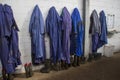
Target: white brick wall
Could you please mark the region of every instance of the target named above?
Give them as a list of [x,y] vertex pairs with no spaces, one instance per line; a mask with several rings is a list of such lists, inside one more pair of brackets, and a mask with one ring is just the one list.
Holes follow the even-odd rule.
[[81,14],[82,12],[82,0],[0,0],[0,3],[4,4],[8,4],[11,5],[12,8],[14,13],[14,16],[18,25],[20,30],[19,35],[20,50],[22,54],[21,57],[22,62],[23,64],[27,62],[31,62],[31,43],[29,33],[28,31],[30,18],[32,12],[35,5],[38,4],[43,14],[44,19],[44,21],[46,17],[49,9],[50,7],[55,6],[57,10],[59,13],[60,14],[62,10],[63,7],[66,6],[70,12],[71,13],[76,6],[80,11]]
[[120,12],[120,0],[90,0],[90,14],[94,8],[95,9],[96,9],[98,13],[102,10],[104,10],[106,14],[107,17],[107,14],[114,14],[115,16],[115,23],[114,27],[120,27],[120,14],[119,16]]

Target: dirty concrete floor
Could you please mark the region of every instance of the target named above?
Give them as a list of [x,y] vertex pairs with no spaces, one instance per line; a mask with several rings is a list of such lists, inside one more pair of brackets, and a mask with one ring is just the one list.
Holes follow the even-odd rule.
[[14,79],[17,80],[120,80],[120,52],[118,55],[118,53],[116,54],[112,57],[110,58],[102,57],[102,59],[95,61],[90,62],[92,63],[87,62],[86,64],[83,64],[79,67],[75,67],[77,68],[71,67],[70,69],[62,71],[57,72],[53,71],[48,74],[44,74],[37,72],[35,72],[33,77],[31,78],[24,78],[19,76],[16,78]]

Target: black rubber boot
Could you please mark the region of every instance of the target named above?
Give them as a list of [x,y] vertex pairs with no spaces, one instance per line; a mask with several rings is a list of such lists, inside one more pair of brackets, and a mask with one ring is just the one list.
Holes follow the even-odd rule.
[[94,60],[98,60],[98,53],[93,53],[94,59]]
[[77,56],[75,54],[74,57],[73,66],[76,67],[77,65]]
[[12,74],[8,74],[8,79],[6,80],[14,80],[14,76]]
[[45,67],[43,67],[40,71],[40,72],[45,73],[49,73],[51,69],[51,63],[50,59],[46,59],[45,62]]
[[84,64],[85,64],[86,59],[83,55],[81,58],[81,62],[79,63]]
[[25,70],[26,78],[30,77],[29,74],[29,69],[28,64],[25,64],[24,66]]
[[77,56],[77,66],[80,66],[80,58],[81,57]]
[[62,70],[61,65],[61,61],[57,62],[59,63],[58,68],[59,66],[59,71]]
[[61,70],[65,70],[65,61],[61,61]]
[[74,62],[74,59],[71,55],[70,60],[69,68],[70,67],[71,67]]
[[60,65],[61,66],[59,62],[55,62],[57,63],[53,63],[52,68],[52,70],[57,71],[61,70],[60,69]]
[[7,80],[7,75],[5,71],[6,70],[2,70],[2,74],[3,80]]
[[102,53],[98,53],[98,59],[101,59],[102,55]]
[[94,59],[95,60],[97,60],[97,53],[93,53]]
[[101,58],[102,54],[103,53],[97,53],[95,54],[94,55],[94,60],[99,60]]
[[65,70],[67,70],[69,68],[68,63],[65,63]]
[[92,54],[89,54],[89,57],[87,61],[90,62],[94,59],[92,58],[94,58]]
[[33,75],[32,64],[30,63],[28,64],[29,72],[29,77],[32,77]]
[[72,67],[71,62],[69,65],[68,63],[68,68]]

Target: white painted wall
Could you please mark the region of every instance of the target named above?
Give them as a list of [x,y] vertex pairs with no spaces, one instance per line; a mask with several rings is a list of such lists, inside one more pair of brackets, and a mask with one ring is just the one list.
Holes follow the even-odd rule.
[[[83,4],[82,0],[0,0],[0,3],[4,4],[8,4],[12,7],[14,14],[14,16],[20,30],[19,35],[19,41],[20,45],[18,46],[20,46],[21,56],[22,63],[25,64],[27,62],[31,62],[31,43],[29,34],[28,29],[29,31],[29,23],[31,15],[32,12],[35,5],[38,4],[40,9],[41,9],[44,19],[44,21],[46,17],[49,9],[50,7],[55,6],[59,14],[61,14],[62,9],[65,5],[67,7],[70,13],[72,13],[73,9],[76,7],[78,8],[81,14],[82,14],[82,2]],[[33,67],[36,69],[38,68],[39,70],[39,67],[35,68],[37,67]]]
[[102,10],[106,11],[105,12],[107,17],[108,14],[114,14],[115,16],[115,27],[120,27],[120,14],[119,16],[120,12],[120,0],[90,0],[90,14],[94,8],[95,9],[96,9],[99,15],[99,12]]

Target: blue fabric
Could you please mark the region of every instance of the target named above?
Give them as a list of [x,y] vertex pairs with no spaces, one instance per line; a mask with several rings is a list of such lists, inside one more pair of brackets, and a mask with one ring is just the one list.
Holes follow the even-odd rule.
[[72,34],[71,41],[71,53],[73,53],[78,56],[82,56],[83,54],[83,43],[84,33],[84,29],[80,15],[80,14],[77,8],[76,7],[73,11],[71,18],[72,18],[72,31],[71,36]]
[[92,36],[92,52],[95,53],[97,52],[99,41],[99,34],[97,32],[93,35]]
[[[13,26],[18,32],[19,30],[14,18],[12,9],[11,8],[9,5],[5,4],[4,7],[4,12],[6,21],[5,24],[5,36],[10,36],[12,31],[11,32]],[[8,26],[9,26],[9,27],[8,28]]]
[[5,29],[4,24],[4,15],[3,6],[4,5],[0,4],[0,38],[4,37],[5,33],[4,35],[4,27]]
[[50,49],[51,59],[53,63],[55,63],[60,60],[61,60],[61,53],[62,53],[61,49],[62,51],[61,46],[61,26],[60,28],[61,19],[59,15],[54,6],[52,7],[51,7],[48,13],[46,20],[46,33],[49,35],[50,39]]
[[[19,49],[18,46],[18,36],[17,31],[19,30],[15,21],[15,19],[14,19],[12,10],[10,6],[6,4],[3,6],[1,3],[0,6],[0,32],[1,30],[0,35],[0,57],[2,64],[3,69],[7,72],[5,73],[12,73],[14,72],[16,67],[21,64],[20,55]],[[16,31],[15,33],[12,31]]]
[[100,36],[101,32],[101,26],[100,22],[97,11],[95,10],[94,9],[90,17],[90,26],[89,33],[93,35],[96,33],[99,33]]
[[29,27],[29,32],[31,36],[31,40],[32,44],[31,42],[32,46],[31,45],[32,49],[32,54],[34,57],[33,63],[34,62],[36,64],[38,64],[42,62],[43,60],[44,62],[44,56],[45,58],[44,54],[45,56],[45,48],[44,35],[45,31],[44,26],[44,22],[42,14],[37,4],[34,8],[33,13],[32,13],[30,22]]
[[14,71],[16,67],[21,64],[20,56],[21,56],[19,49],[19,45],[17,44],[19,44],[18,39],[18,32],[19,30],[13,15],[13,12],[10,6],[6,4],[4,6],[5,22],[5,36],[9,38],[7,39],[9,43],[8,45],[9,49],[9,56],[8,61],[10,66],[12,64],[14,69]]
[[[8,40],[5,38],[1,38],[0,41],[0,57],[2,65],[2,67],[6,72],[7,73],[13,73],[15,71],[15,67],[14,64],[13,59],[10,55],[9,52],[10,50],[9,49]],[[9,59],[12,58],[12,60]]]
[[14,59],[15,59],[16,65],[16,66],[21,64],[20,56],[21,56],[19,49],[19,45],[17,44],[19,44],[18,33],[19,30],[13,15],[13,12],[10,6],[6,4],[4,6],[4,12],[6,21],[5,22],[5,27],[6,25],[5,30],[5,36],[10,37],[11,42],[10,43],[10,48],[12,51],[12,53],[11,53]]
[[107,38],[107,26],[105,12],[103,11],[101,11],[99,15],[100,15],[100,19],[99,17],[100,21],[101,27],[101,34],[99,38],[98,48],[99,48],[108,43]]
[[93,10],[93,11],[90,17],[90,27],[89,32],[91,35],[92,40],[91,38],[92,47],[91,45],[92,49],[92,53],[96,53],[98,48],[99,41],[99,37],[101,34],[101,27],[99,18],[96,10]]
[[63,51],[62,56],[62,60],[67,61],[65,62],[69,64],[70,62],[70,37],[72,26],[71,17],[69,12],[65,6],[62,11],[61,17],[62,19],[62,33],[63,31],[62,38],[62,49]]
[[19,50],[19,41],[18,34],[18,30],[17,30],[14,28],[12,28],[12,30],[11,37],[12,35],[11,40],[11,46],[12,52],[11,56],[13,57],[14,62],[14,66],[17,67],[17,65],[23,64],[22,63],[20,59],[21,54]]

